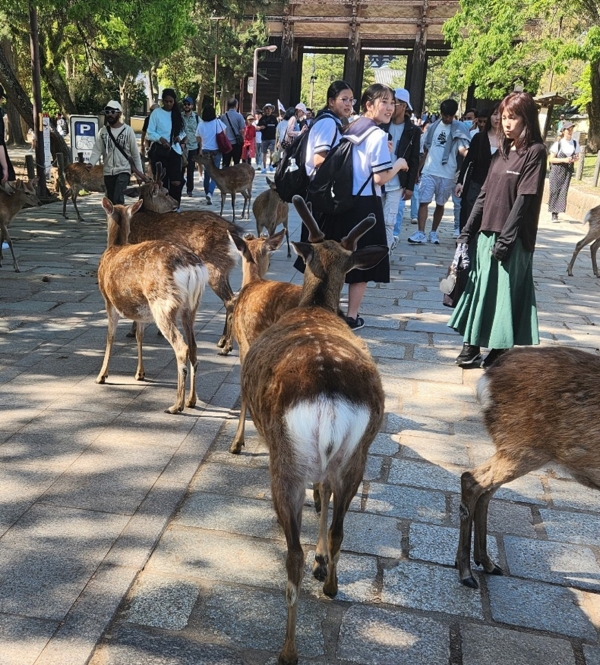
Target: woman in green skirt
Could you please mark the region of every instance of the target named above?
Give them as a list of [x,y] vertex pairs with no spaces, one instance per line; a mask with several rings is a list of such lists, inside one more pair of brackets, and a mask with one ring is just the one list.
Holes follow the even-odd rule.
[[[457,242],[476,246],[475,256],[471,257],[471,270],[466,287],[448,324],[464,337],[464,345],[455,362],[462,367],[489,366],[504,352],[515,345],[539,344],[536,302],[532,271],[532,261],[536,238],[546,170],[547,153],[540,133],[537,109],[533,99],[528,93],[516,92],[507,96],[500,105],[501,124],[498,142],[499,148],[493,158],[487,178],[467,222]],[[481,347],[490,348],[489,352],[481,364]]]

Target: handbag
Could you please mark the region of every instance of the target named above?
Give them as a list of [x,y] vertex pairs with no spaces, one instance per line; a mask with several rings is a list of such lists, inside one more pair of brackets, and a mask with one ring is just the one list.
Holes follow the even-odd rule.
[[449,268],[447,277],[441,280],[439,287],[443,294],[443,305],[452,308],[456,307],[466,287],[467,282],[470,269],[470,261],[468,253],[468,244],[460,243],[457,248],[453,261]]
[[227,154],[233,151],[232,145],[228,138],[224,128],[220,132],[216,133],[216,140],[219,151],[223,154]]

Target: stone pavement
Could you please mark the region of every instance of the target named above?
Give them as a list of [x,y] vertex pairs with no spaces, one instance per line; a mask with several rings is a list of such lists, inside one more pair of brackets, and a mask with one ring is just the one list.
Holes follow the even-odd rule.
[[[95,385],[104,350],[106,321],[95,278],[97,262],[105,244],[105,224],[97,195],[80,198],[84,222],[61,219],[59,204],[22,212],[11,228],[22,272],[15,275],[8,259],[0,272],[0,659],[1,665],[274,664],[284,637],[285,544],[271,505],[267,451],[248,421],[248,446],[239,458],[227,452],[235,430],[239,395],[237,352],[226,358],[217,355],[215,346],[224,322],[220,301],[207,289],[198,315],[197,336],[200,352],[198,407],[175,417],[161,411],[173,401],[176,373],[171,347],[150,329],[145,337],[146,383],[134,381],[136,349],[121,324],[106,386]],[[438,284],[454,251],[449,217],[443,221],[440,246],[409,246],[405,237],[415,229],[406,223],[392,262],[392,283],[369,288],[361,311],[368,325],[362,330],[381,371],[387,401],[384,427],[371,448],[364,481],[348,515],[340,565],[340,594],[328,600],[309,573],[318,526],[308,493],[302,534],[308,561],[298,617],[299,662],[428,665],[600,665],[600,508],[598,495],[569,479],[560,468],[546,468],[506,486],[491,503],[490,548],[508,575],[480,578],[480,591],[461,587],[453,563],[458,538],[459,473],[486,458],[493,450],[480,420],[474,389],[481,370],[462,371],[453,364],[462,340],[445,326],[450,311],[442,306]],[[565,344],[597,353],[600,346],[600,297],[587,252],[581,254],[572,279],[564,274],[573,246],[585,229],[577,223],[550,224],[544,216],[535,258],[535,275],[544,345]],[[272,258],[272,278],[300,281],[282,249]],[[299,219],[291,214],[291,237],[298,237]],[[257,175],[255,194],[264,188],[264,178]],[[197,207],[199,199],[184,199],[185,208]],[[232,281],[238,289],[241,275],[237,269]]]

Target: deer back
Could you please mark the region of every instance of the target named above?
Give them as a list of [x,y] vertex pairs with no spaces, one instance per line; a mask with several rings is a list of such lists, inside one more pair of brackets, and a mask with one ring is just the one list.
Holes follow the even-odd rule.
[[104,184],[103,165],[96,165],[90,169],[84,164],[77,162],[70,164],[65,167],[65,178],[69,187],[77,194],[81,188],[88,191],[101,192],[105,190]]
[[27,182],[18,180],[11,184],[12,194],[7,193],[4,189],[0,188],[0,222],[8,226],[21,209],[28,207],[36,207],[42,204],[36,194],[37,178]]
[[265,227],[269,235],[272,235],[277,227],[281,224],[287,229],[289,211],[288,204],[280,198],[275,188],[274,182],[267,178],[268,189],[261,193],[255,200],[253,204],[253,213],[255,217],[257,225],[257,234],[260,234]]

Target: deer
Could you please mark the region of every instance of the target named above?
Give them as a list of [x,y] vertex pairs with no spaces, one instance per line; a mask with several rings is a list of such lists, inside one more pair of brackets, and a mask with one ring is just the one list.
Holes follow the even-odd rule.
[[3,257],[2,252],[2,245],[5,241],[8,245],[12,256],[14,271],[18,273],[20,271],[13,247],[13,243],[8,230],[11,222],[20,211],[22,209],[28,207],[36,207],[42,205],[37,196],[36,190],[38,179],[36,178],[26,182],[18,179],[7,188],[0,188],[0,268],[2,264]]
[[288,218],[289,208],[288,204],[282,200],[277,192],[274,181],[268,177],[265,177],[269,188],[258,195],[253,204],[252,210],[256,220],[257,236],[261,235],[263,228],[267,231],[268,235],[272,236],[279,225],[282,224],[285,231],[287,243],[287,257],[291,258],[288,224]]
[[572,270],[577,256],[583,247],[593,241],[591,248],[591,258],[593,271],[595,276],[599,277],[596,257],[598,249],[600,246],[600,205],[589,210],[586,214],[584,219],[584,223],[589,223],[589,230],[585,237],[577,243],[570,262],[567,268],[567,272],[568,276],[573,276]]
[[[257,429],[269,446],[271,484],[274,507],[285,535],[287,546],[287,578],[286,593],[287,613],[286,636],[278,662],[282,665],[290,665],[299,662],[295,635],[298,602],[304,565],[304,553],[299,540],[306,483],[319,482],[323,502],[313,575],[324,583],[323,592],[333,598],[338,592],[337,568],[343,536],[344,517],[363,477],[368,450],[382,423],[384,412],[384,395],[379,374],[366,345],[336,313],[346,273],[353,268],[367,269],[382,260],[389,250],[387,246],[357,247],[357,240],[375,224],[374,215],[364,219],[340,242],[326,240],[303,199],[296,195],[293,202],[309,232],[309,243],[293,242],[294,250],[305,260],[306,268],[299,305],[285,314],[258,337],[250,347],[241,368],[242,393]],[[326,540],[325,535],[331,492],[333,496],[333,518]]]
[[598,375],[600,371],[600,357],[582,351],[563,347],[513,349],[496,360],[479,381],[477,391],[483,410],[484,422],[496,448],[495,454],[485,462],[461,476],[460,532],[456,561],[460,582],[467,587],[478,588],[470,566],[471,533],[474,522],[474,560],[487,574],[502,575],[503,571],[487,554],[487,517],[489,502],[498,488],[552,461],[566,467],[577,481],[586,486],[600,490],[600,428],[594,424],[598,406]]
[[[235,297],[229,281],[229,274],[238,261],[239,255],[236,247],[228,234],[237,235],[242,233],[242,228],[224,219],[215,213],[208,211],[189,211],[178,213],[173,211],[173,207],[176,203],[162,186],[159,171],[154,181],[140,186],[138,190],[143,206],[131,216],[129,241],[133,244],[149,240],[168,240],[185,245],[201,258],[208,271],[209,277],[208,283],[217,296],[223,301],[227,313],[223,333],[216,345],[220,348],[219,355],[228,355],[233,348],[232,337],[232,319]],[[113,215],[120,215],[121,208],[115,207]]]
[[[98,271],[98,284],[106,306],[108,322],[107,340],[104,360],[96,382],[103,385],[108,375],[108,366],[119,316],[135,320],[138,357],[135,379],[141,381],[145,379],[142,351],[145,324],[154,321],[163,335],[170,343],[176,356],[178,376],[176,402],[165,411],[173,415],[184,410],[184,405],[194,407],[197,400],[195,381],[198,362],[194,328],[195,315],[209,274],[201,259],[186,246],[164,240],[152,240],[133,245],[128,243],[129,227],[132,217],[142,205],[142,200],[128,206],[115,206],[106,197],[101,201],[108,218],[108,239],[107,248],[100,260]],[[188,360],[190,367],[190,387],[187,403],[185,399],[185,386]],[[179,318],[184,331],[185,340],[176,325]],[[115,208],[120,208],[120,215],[113,215]]]
[[78,221],[82,221],[76,202],[81,189],[91,192],[105,192],[103,169],[103,165],[98,165],[91,167],[82,162],[74,162],[66,166],[64,170],[65,179],[68,186],[63,195],[63,217],[67,220],[66,208],[68,200],[72,200],[77,216]]
[[[238,295],[233,312],[233,335],[239,347],[240,365],[244,363],[245,357],[251,345],[260,334],[274,323],[285,313],[299,304],[302,289],[299,285],[263,279],[269,266],[271,254],[281,246],[286,231],[284,229],[274,235],[255,238],[252,234],[247,234],[242,238],[235,235],[231,236],[242,257],[242,287]],[[245,428],[246,406],[242,396],[238,427],[230,449],[231,454],[240,454],[245,442]]]
[[253,180],[255,176],[255,169],[250,165],[245,163],[241,163],[222,169],[216,167],[211,157],[200,153],[193,159],[207,169],[210,176],[216,183],[221,193],[221,205],[220,214],[222,217],[226,195],[231,194],[233,222],[235,222],[235,203],[236,193],[240,192],[244,198],[244,202],[241,217],[249,219]]

